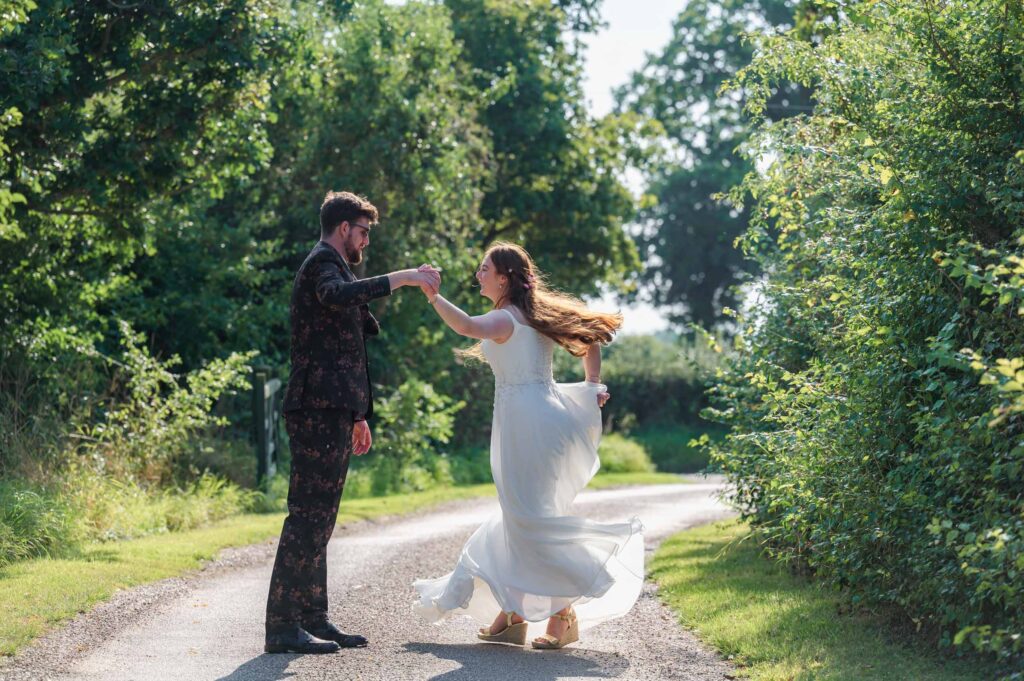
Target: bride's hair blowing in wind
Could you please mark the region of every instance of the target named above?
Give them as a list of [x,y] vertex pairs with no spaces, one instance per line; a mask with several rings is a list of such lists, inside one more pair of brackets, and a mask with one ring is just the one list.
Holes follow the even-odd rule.
[[[489,257],[496,273],[507,276],[509,284],[501,299],[496,302],[496,308],[507,302],[521,310],[530,326],[559,344],[574,356],[582,357],[594,343],[608,344],[622,324],[622,314],[590,311],[580,299],[551,289],[546,284],[543,276],[526,250],[515,244],[498,241],[488,249],[485,258]],[[482,357],[478,345],[463,353],[475,357]]]

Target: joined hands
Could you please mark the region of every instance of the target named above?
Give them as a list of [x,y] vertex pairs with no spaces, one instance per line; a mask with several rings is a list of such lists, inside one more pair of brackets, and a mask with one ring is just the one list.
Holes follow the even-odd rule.
[[441,269],[429,264],[422,264],[417,270],[418,273],[425,275],[426,281],[419,284],[421,290],[431,304],[435,301],[436,297],[439,293],[441,278],[440,274]]
[[392,290],[404,286],[418,286],[428,298],[437,295],[441,282],[440,269],[424,263],[418,268],[398,271],[389,275]]

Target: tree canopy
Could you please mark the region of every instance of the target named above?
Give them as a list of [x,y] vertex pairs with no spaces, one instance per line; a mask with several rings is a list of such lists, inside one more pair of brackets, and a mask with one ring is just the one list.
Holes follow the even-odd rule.
[[[361,275],[371,275],[431,261],[445,268],[445,292],[472,311],[482,308],[471,277],[488,242],[499,237],[520,242],[532,252],[555,285],[581,295],[605,286],[622,289],[639,268],[638,252],[623,226],[633,217],[633,201],[620,181],[643,124],[632,114],[593,120],[582,106],[576,35],[597,27],[597,9],[591,0],[509,3],[487,1],[326,3],[277,0],[135,3],[28,0],[4,5],[0,38],[0,393],[13,399],[15,379],[29,382],[40,406],[62,404],[87,421],[104,413],[88,395],[115,401],[125,387],[110,383],[109,362],[120,362],[125,334],[142,333],[144,348],[158,358],[180,357],[182,372],[194,371],[216,359],[253,351],[283,374],[288,360],[287,306],[292,273],[319,236],[317,209],[327,189],[349,189],[365,195],[382,210]],[[452,378],[454,336],[441,328],[419,296],[408,294],[376,302],[386,331],[371,347],[376,379],[386,391],[415,380],[428,381],[457,400],[479,390],[479,371]],[[460,415],[459,435],[478,436],[486,424],[483,411],[470,404]]]
[[[757,267],[734,244],[750,217],[746,212],[719,200],[718,196],[740,182],[753,166],[739,151],[749,138],[750,120],[743,110],[747,95],[742,89],[722,89],[753,57],[753,46],[745,34],[774,34],[794,28],[796,12],[803,7],[794,0],[692,0],[674,21],[672,38],[659,54],[651,55],[645,65],[616,94],[619,109],[636,112],[659,122],[663,129],[662,152],[645,168],[648,198],[640,215],[639,247],[646,266],[641,277],[641,295],[671,311],[670,316],[676,322],[697,322],[709,327],[721,322],[723,309],[739,304],[735,286]],[[810,110],[809,91],[791,83],[782,83],[765,107],[766,114],[776,119]]]

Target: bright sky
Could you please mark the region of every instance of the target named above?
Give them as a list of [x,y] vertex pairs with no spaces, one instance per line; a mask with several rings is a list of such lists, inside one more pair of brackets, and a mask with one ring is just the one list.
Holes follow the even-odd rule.
[[603,0],[600,6],[601,17],[608,26],[594,35],[586,36],[585,92],[592,113],[598,117],[611,111],[612,105],[611,90],[627,81],[631,73],[643,66],[648,53],[658,54],[670,39],[673,21],[686,4],[685,0]]
[[[658,53],[670,40],[672,29],[672,22],[685,5],[685,0],[602,0],[601,16],[608,26],[594,35],[586,36],[584,84],[585,94],[591,113],[595,116],[602,116],[611,111],[613,101],[611,90],[627,81],[632,72],[642,67],[648,53]],[[659,312],[649,305],[639,304],[620,308],[625,318],[623,334],[653,333],[665,329],[667,324]],[[595,307],[606,309],[619,309],[618,304],[609,297],[595,303]]]

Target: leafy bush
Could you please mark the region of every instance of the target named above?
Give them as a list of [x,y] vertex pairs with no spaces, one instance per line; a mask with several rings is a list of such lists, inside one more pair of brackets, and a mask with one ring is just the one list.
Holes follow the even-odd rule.
[[461,449],[453,450],[448,453],[449,466],[453,482],[457,485],[468,485],[484,483],[489,483],[493,481],[490,465],[490,453],[488,447],[467,447]]
[[[203,433],[192,437],[191,446],[184,451],[174,463],[173,476],[174,480],[195,481],[205,474],[229,481],[243,488],[253,489],[257,487],[257,464],[252,439],[240,437],[240,433],[218,433]],[[279,442],[278,460],[278,471],[287,474],[289,470],[287,446],[287,437],[283,433]]]
[[205,474],[193,483],[183,486],[148,490],[135,484],[124,482],[83,469],[67,477],[65,494],[75,511],[75,517],[84,538],[94,540],[113,540],[134,538],[151,534],[191,529],[244,511],[257,509],[260,499],[260,493],[242,488],[221,478]]
[[436,448],[447,443],[452,436],[454,416],[464,405],[436,392],[431,384],[411,378],[389,395],[375,404],[374,444],[372,453],[362,457],[353,457],[352,469],[346,482],[346,488],[353,497],[422,490],[441,484],[449,484],[453,482],[448,459],[437,454]]
[[164,532],[186,530],[245,511],[257,509],[262,495],[214,476],[204,475],[188,486],[148,491],[136,485],[122,482],[79,468],[65,473],[60,483],[45,488],[11,480],[0,482],[0,566],[33,557],[66,555],[77,550],[83,541],[124,539]]
[[[287,497],[289,489],[289,465],[284,465],[275,475],[270,478],[269,483],[263,491],[256,491],[250,511],[257,513],[287,512]],[[346,484],[346,497],[348,494],[348,488]]]
[[257,502],[258,492],[241,488],[236,485],[215,476],[205,474],[188,487],[162,491],[162,498],[167,531],[178,531],[195,528],[254,508]]
[[15,561],[31,557],[49,555],[59,555],[75,544],[79,537],[71,507],[51,490],[16,481],[0,481],[0,567]]
[[141,347],[142,338],[125,322],[121,322],[123,359],[115,362],[119,369],[114,385],[123,384],[123,391],[115,392],[98,420],[87,414],[77,429],[80,454],[96,471],[142,484],[166,484],[171,482],[175,464],[195,447],[199,436],[217,426],[227,425],[226,419],[213,414],[213,406],[222,394],[230,390],[248,387],[248,362],[256,353],[235,353],[225,360],[213,360],[206,366],[188,373],[182,382],[171,370],[179,361],[177,357],[162,361],[152,356]]
[[[0,563],[75,550],[82,540],[126,538],[191,528],[256,506],[258,495],[195,465],[210,455],[212,438],[225,419],[214,414],[213,405],[227,391],[247,385],[247,355],[235,355],[179,377],[170,371],[177,360],[159,361],[140,346],[140,337],[122,323],[122,354],[116,359],[89,353],[115,367],[111,391],[103,401],[86,399],[62,409],[78,423],[67,441],[30,399],[24,405],[5,397],[6,411],[26,426],[8,429],[4,435],[24,451],[30,443],[39,444],[49,468],[32,468],[24,461],[16,461],[18,471],[47,481],[36,485],[17,478],[0,479]],[[221,439],[217,446],[232,451],[229,461],[238,461],[238,443]],[[13,363],[4,367],[5,385],[16,385],[20,380],[11,379]]]
[[598,450],[601,464],[600,472],[608,473],[619,472],[649,472],[654,470],[654,466],[651,462],[647,452],[642,445],[617,433],[611,433],[603,437]]
[[[705,385],[720,360],[720,356],[708,349],[707,343],[690,339],[647,335],[643,336],[629,335],[618,338],[603,351],[602,382],[608,385],[613,398],[603,407],[606,428],[627,431],[637,426],[658,423],[700,423],[699,412],[706,403]],[[582,371],[579,360],[563,352],[556,352],[555,375],[560,381],[582,381]]]
[[648,453],[652,462],[659,471],[680,473],[693,473],[709,469],[709,456],[707,450],[699,444],[700,438],[706,435],[709,441],[723,439],[725,432],[720,428],[702,426],[672,425],[667,424],[644,427],[631,432],[630,437],[642,445]]
[[1024,40],[1020,5],[990,0],[958,0],[937,4],[906,1],[847,3],[838,30],[814,45],[788,35],[765,38],[740,83],[752,93],[751,110],[761,113],[775,82],[790,79],[815,88],[814,114],[760,127],[750,152],[772,152],[732,197],[754,196],[753,219],[741,243],[767,274],[762,303],[742,324],[736,351],[713,394],[715,407],[707,413],[733,426],[726,443],[712,447],[713,456],[736,485],[737,500],[778,558],[807,566],[826,582],[846,590],[852,599],[894,606],[944,646],[966,646],[1010,662],[1024,653],[1024,484],[1024,417],[1020,409],[1024,300],[1024,135],[1020,103],[1024,90]]

